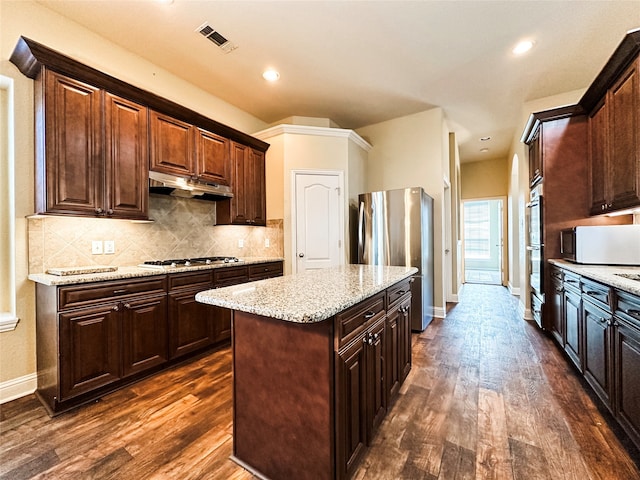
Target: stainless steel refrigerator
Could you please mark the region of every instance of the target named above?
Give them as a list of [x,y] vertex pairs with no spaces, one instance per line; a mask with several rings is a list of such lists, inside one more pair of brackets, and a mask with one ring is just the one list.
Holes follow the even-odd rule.
[[365,264],[395,266],[411,266],[419,268],[412,284],[412,311],[411,326],[414,331],[423,331],[433,318],[434,280],[433,216],[433,199],[419,187],[359,194],[357,247],[358,253],[358,263]]

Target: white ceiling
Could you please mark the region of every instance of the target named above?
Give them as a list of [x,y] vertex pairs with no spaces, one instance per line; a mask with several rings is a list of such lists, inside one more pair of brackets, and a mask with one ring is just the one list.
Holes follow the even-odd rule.
[[[270,124],[290,116],[328,117],[344,128],[353,129],[438,106],[443,108],[453,130],[457,132],[463,162],[506,156],[514,135],[518,133],[522,104],[526,101],[588,87],[628,30],[640,27],[640,1],[512,1],[218,1],[177,0],[167,6],[151,0],[39,0],[41,4],[85,26],[100,35]],[[239,48],[226,54],[194,30],[206,21]],[[535,47],[527,56],[516,58],[510,51],[517,41],[527,38],[535,41]],[[260,75],[268,65],[279,69],[282,79],[276,84],[267,84]],[[493,139],[480,145],[479,138],[488,135]],[[478,152],[485,145],[491,149],[485,154]]]

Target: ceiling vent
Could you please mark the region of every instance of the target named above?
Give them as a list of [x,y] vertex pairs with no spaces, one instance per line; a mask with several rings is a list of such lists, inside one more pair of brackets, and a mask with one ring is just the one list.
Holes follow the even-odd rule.
[[221,34],[212,27],[206,22],[200,26],[195,30],[213,43],[222,49],[225,53],[229,53],[237,48],[237,46],[228,40]]

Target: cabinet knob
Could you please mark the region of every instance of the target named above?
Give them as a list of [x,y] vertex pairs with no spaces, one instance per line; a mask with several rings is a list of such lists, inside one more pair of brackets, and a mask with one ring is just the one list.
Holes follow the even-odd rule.
[[113,306],[112,309],[114,311],[119,311],[119,305],[117,304]]
[[129,303],[125,303],[124,306],[124,308],[129,309],[131,308],[131,305]]
[[95,210],[95,213],[99,215],[101,215],[103,213],[103,209],[101,207],[97,207]]
[[111,215],[109,216],[113,215],[114,212],[113,209],[108,209],[107,211],[107,215]]
[[302,258],[304,257],[304,253],[299,253],[299,257]]

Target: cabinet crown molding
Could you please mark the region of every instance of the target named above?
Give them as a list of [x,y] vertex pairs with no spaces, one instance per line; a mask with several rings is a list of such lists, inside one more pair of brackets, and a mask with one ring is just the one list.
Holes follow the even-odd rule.
[[21,36],[18,41],[10,58],[11,62],[26,76],[32,79],[36,79],[45,67],[59,73],[90,84],[159,112],[166,114],[237,142],[251,147],[264,153],[268,148],[269,144],[238,130],[218,122],[174,102],[134,86],[79,62],[65,55],[26,37]]

